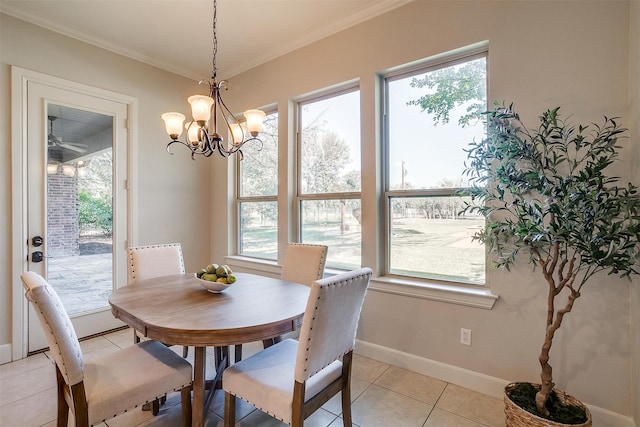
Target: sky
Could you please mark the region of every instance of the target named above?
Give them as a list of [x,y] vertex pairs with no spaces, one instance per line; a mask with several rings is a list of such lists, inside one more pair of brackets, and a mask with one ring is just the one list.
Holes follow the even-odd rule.
[[464,106],[454,108],[450,114],[450,121],[446,124],[434,124],[432,115],[421,111],[419,106],[407,105],[408,101],[417,99],[424,93],[425,89],[410,88],[409,84],[410,78],[389,82],[389,132],[390,144],[389,155],[391,188],[399,188],[401,183],[402,161],[405,161],[406,176],[404,180],[416,188],[437,188],[444,178],[456,182],[463,174],[466,155],[464,151],[475,138],[479,140],[483,135],[483,126],[481,122],[475,125],[462,128],[458,125],[458,118],[467,111]]
[[[402,163],[405,162],[405,181],[413,188],[437,188],[444,179],[456,182],[463,176],[466,154],[463,150],[472,142],[483,137],[483,127],[481,122],[462,128],[458,125],[458,119],[466,110],[464,106],[454,108],[450,114],[450,121],[446,124],[434,124],[432,116],[426,112],[421,112],[419,106],[407,106],[408,101],[418,99],[427,89],[410,87],[411,77],[389,81],[389,133],[390,141],[389,158],[390,168],[389,172],[390,188],[401,188]],[[307,118],[321,114],[328,127],[348,143],[351,154],[351,169],[360,170],[360,142],[359,91],[354,91],[335,97],[307,104],[303,114]]]

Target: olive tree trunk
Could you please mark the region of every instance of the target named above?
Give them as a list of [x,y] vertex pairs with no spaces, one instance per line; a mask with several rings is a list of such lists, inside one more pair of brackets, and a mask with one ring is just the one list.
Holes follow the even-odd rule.
[[[545,418],[549,418],[549,412],[545,405],[554,386],[552,374],[552,368],[549,362],[549,355],[555,333],[561,326],[564,316],[572,310],[574,302],[581,294],[572,287],[576,277],[574,269],[575,258],[569,260],[559,254],[557,243],[552,253],[545,259],[541,258],[539,262],[542,267],[544,276],[548,284],[548,291],[546,329],[544,341],[539,358],[541,369],[541,389],[537,392],[535,400],[538,412]],[[555,299],[565,287],[570,290],[564,307],[556,312],[555,307]]]

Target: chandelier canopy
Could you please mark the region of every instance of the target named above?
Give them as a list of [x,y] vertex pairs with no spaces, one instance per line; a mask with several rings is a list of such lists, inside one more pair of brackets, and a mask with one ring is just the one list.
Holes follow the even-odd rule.
[[[217,67],[216,63],[217,45],[217,0],[213,0],[213,18],[212,22],[213,34],[212,63],[212,80],[200,80],[199,84],[207,83],[209,87],[208,96],[202,95],[191,95],[187,100],[191,106],[192,120],[184,124],[185,116],[177,112],[169,112],[162,114],[166,130],[172,140],[166,146],[168,154],[173,154],[170,150],[170,146],[176,142],[190,148],[192,160],[197,155],[209,157],[216,151],[224,157],[237,152],[243,159],[242,146],[249,141],[256,141],[263,144],[257,137],[262,129],[263,121],[266,115],[262,110],[248,110],[244,112],[245,122],[241,123],[224,103],[221,94],[222,90],[228,90],[228,80],[217,81]],[[225,144],[224,139],[218,132],[217,126],[218,112],[222,115],[227,132],[231,135],[229,143]],[[183,130],[186,130],[186,141],[179,140]]]

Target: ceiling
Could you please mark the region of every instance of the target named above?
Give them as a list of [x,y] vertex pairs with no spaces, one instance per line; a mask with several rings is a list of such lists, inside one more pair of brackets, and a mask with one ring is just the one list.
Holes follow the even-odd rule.
[[[197,80],[211,78],[212,62],[212,33],[213,1],[193,0],[0,0],[1,12],[166,70]],[[344,29],[410,2],[412,0],[218,0],[217,23],[218,49],[216,60],[219,78],[227,78]]]
[[47,115],[48,119],[47,132],[48,154],[50,158],[64,163],[75,160],[91,158],[94,154],[111,147],[112,143],[113,123],[113,117],[102,114],[54,104],[49,103],[47,107]]
[[[212,37],[213,0],[0,0],[0,12],[9,15],[151,65],[197,80],[210,78],[212,69]],[[228,78],[325,37],[408,3],[413,0],[217,0],[217,27],[218,49],[216,60],[219,78]],[[53,124],[55,136],[66,142],[85,145],[85,151],[50,146],[50,150],[62,151],[63,161],[71,161],[79,157],[87,157],[103,148],[100,144],[96,145],[94,135],[110,126],[109,117],[86,114],[59,106],[52,106],[48,114],[57,117]]]

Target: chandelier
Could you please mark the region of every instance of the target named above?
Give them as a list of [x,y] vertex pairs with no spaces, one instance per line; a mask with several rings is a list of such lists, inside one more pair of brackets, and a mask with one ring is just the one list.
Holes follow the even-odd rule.
[[[185,116],[177,112],[169,112],[162,114],[166,130],[172,140],[166,146],[168,154],[173,154],[170,150],[170,146],[176,142],[190,148],[192,160],[198,154],[209,158],[216,150],[223,158],[237,152],[242,160],[243,154],[241,149],[246,142],[253,141],[258,141],[262,143],[257,137],[262,128],[265,113],[260,110],[248,110],[244,112],[245,123],[240,123],[224,102],[221,95],[222,90],[228,90],[228,80],[217,81],[217,67],[216,63],[217,45],[217,34],[216,30],[217,18],[217,0],[213,0],[213,21],[212,76],[211,80],[200,80],[199,84],[207,83],[209,88],[209,95],[192,95],[187,100],[191,107],[192,121],[185,123]],[[232,138],[226,145],[224,139],[218,132],[217,124],[218,112],[222,115],[227,132]],[[186,141],[179,140],[184,128],[186,132]],[[251,136],[245,139],[247,133]]]

